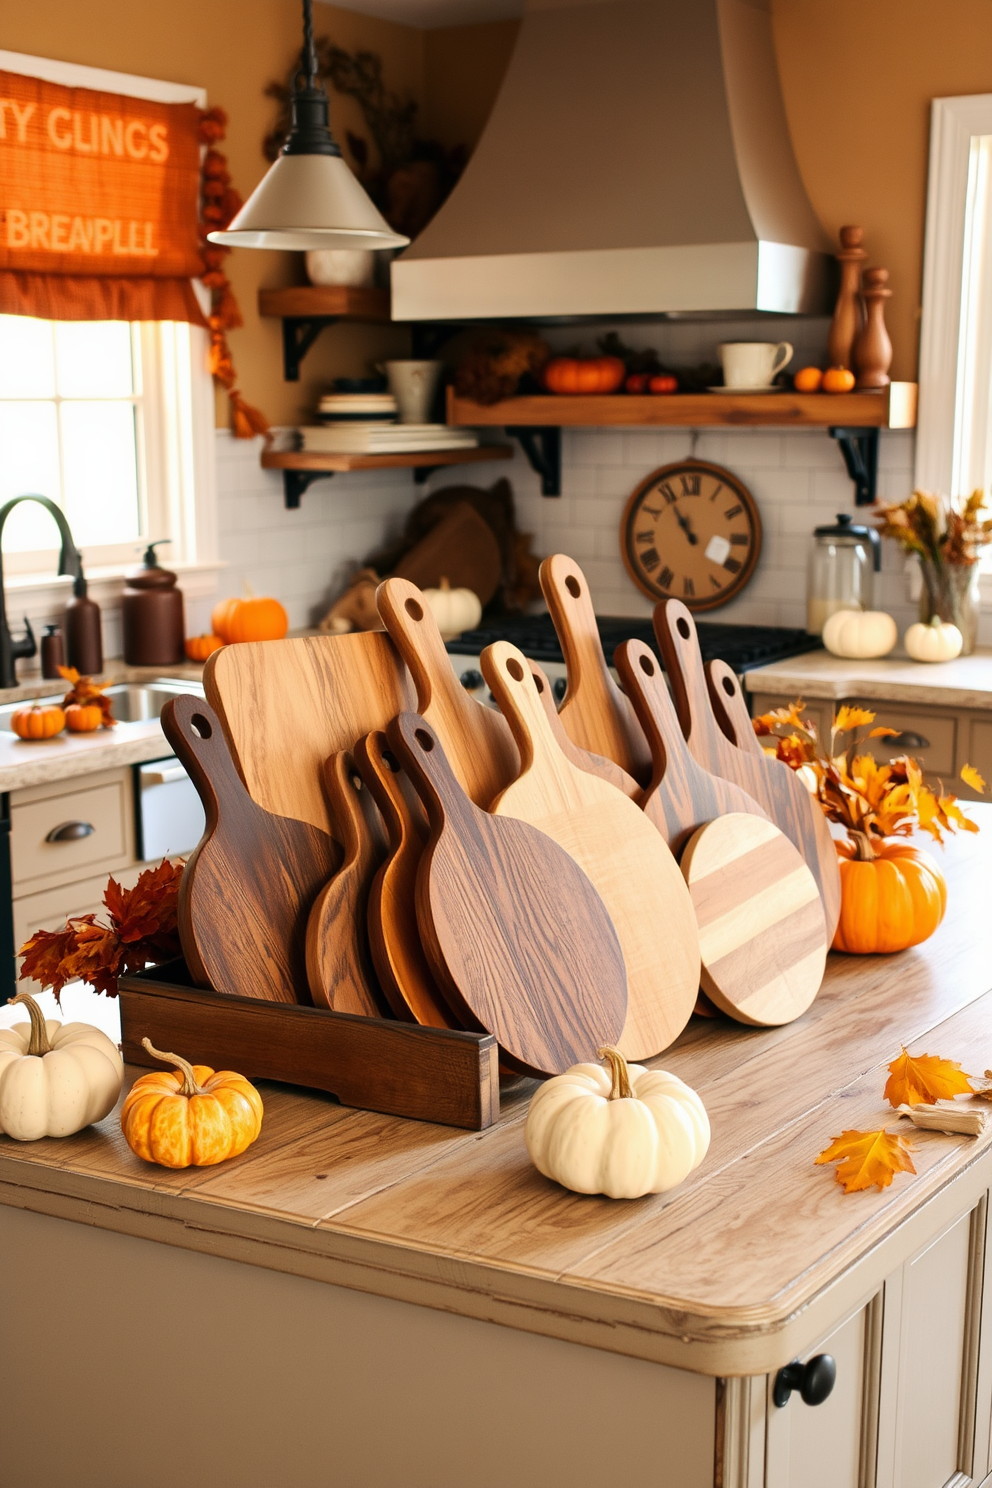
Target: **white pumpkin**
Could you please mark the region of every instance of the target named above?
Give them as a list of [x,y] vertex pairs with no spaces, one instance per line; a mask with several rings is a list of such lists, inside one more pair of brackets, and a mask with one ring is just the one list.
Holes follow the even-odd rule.
[[675,1075],[627,1064],[620,1052],[610,1047],[598,1051],[610,1063],[610,1072],[593,1063],[582,1063],[547,1081],[536,1093],[529,1108],[524,1137],[531,1160],[542,1174],[577,1192],[627,1199],[666,1191],[681,1183],[704,1158],[710,1142],[710,1126],[701,1098]]
[[824,624],[822,637],[825,648],[836,656],[852,659],[878,658],[887,655],[896,644],[898,633],[895,620],[886,612],[860,610],[836,610]]
[[22,1141],[70,1135],[105,1116],[113,1109],[122,1088],[124,1065],[116,1045],[100,1030],[88,1024],[45,1020],[37,1003],[30,995],[22,992],[10,1001],[26,1005],[31,1022],[0,1030],[0,1132]]
[[941,621],[940,616],[934,616],[928,624],[916,623],[908,628],[904,637],[904,644],[907,654],[915,661],[931,663],[953,660],[961,654],[963,647],[963,638],[960,629],[953,624]]
[[482,615],[482,605],[477,595],[468,588],[450,588],[447,579],[442,577],[438,589],[426,589],[423,593],[426,603],[434,618],[443,639],[449,640],[478,625]]

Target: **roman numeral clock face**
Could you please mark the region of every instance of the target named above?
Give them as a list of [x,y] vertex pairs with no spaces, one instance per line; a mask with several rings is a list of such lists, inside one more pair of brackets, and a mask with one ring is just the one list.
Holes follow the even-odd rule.
[[755,501],[742,483],[726,469],[706,462],[687,460],[658,469],[636,489],[628,501],[621,527],[621,552],[629,574],[642,591],[654,599],[679,598],[692,610],[707,610],[723,604],[741,592],[753,573],[761,547],[761,524]]

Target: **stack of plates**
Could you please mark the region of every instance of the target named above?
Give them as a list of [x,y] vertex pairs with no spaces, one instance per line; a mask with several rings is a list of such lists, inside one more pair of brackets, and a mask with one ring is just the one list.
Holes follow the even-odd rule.
[[330,426],[303,427],[298,431],[301,450],[308,452],[320,453],[377,454],[408,453],[474,448],[478,446],[478,436],[472,431],[440,424],[385,424],[381,422],[337,422]]
[[318,418],[324,423],[382,422],[395,423],[397,415],[397,405],[395,397],[389,393],[335,393],[321,397],[317,411]]

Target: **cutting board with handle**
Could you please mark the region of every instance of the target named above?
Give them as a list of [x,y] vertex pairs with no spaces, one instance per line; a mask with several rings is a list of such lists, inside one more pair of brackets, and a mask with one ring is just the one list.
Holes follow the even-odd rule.
[[574,1063],[595,1058],[600,1045],[617,1042],[623,1028],[627,1009],[626,972],[616,933],[600,897],[574,861],[549,838],[524,822],[493,816],[475,806],[456,779],[437,736],[423,718],[407,712],[387,728],[389,743],[421,793],[430,823],[430,838],[417,875],[417,914],[426,955],[450,1005],[467,1027],[493,1033],[507,1062],[526,1074],[559,1074]]
[[226,646],[208,658],[203,677],[206,696],[221,719],[239,771],[254,802],[271,812],[304,821],[326,832],[334,832],[323,787],[323,766],[331,755],[354,748],[356,741],[414,703],[412,682],[388,636],[379,631],[338,636],[315,636]]
[[542,561],[539,580],[565,658],[568,686],[559,714],[564,728],[575,744],[592,753],[615,761],[640,788],[648,784],[652,768],[650,749],[631,706],[611,676],[603,651],[592,602],[584,574],[575,562],[560,553]]
[[512,736],[504,718],[469,695],[458,681],[436,624],[420,589],[404,579],[390,578],[377,589],[379,613],[414,681],[418,710],[436,732],[454,774],[474,803],[483,807],[518,773],[519,762]]
[[741,787],[704,769],[688,750],[659,660],[647,644],[633,638],[618,647],[613,660],[653,752],[654,766],[652,778],[640,801],[643,808],[657,826],[677,858],[688,840],[700,826],[728,812],[749,813],[767,819],[767,813]]
[[184,695],[166,702],[161,719],[164,734],[198,790],[207,819],[204,834],[182,873],[178,910],[180,938],[190,973],[197,984],[235,995],[287,1003],[309,1002],[305,952],[307,918],[314,900],[333,872],[339,854],[330,836],[313,825],[266,812],[251,799],[236,769],[217,715],[203,699]]
[[444,1000],[423,951],[416,914],[416,880],[420,860],[429,835],[428,822],[421,803],[390,749],[384,731],[374,731],[356,745],[355,758],[361,774],[377,805],[388,834],[388,851],[371,884],[367,908],[367,926],[371,953],[381,987],[395,1016],[431,1027],[460,1027]]
[[660,834],[635,803],[613,785],[577,767],[559,750],[525,657],[510,643],[498,642],[486,648],[481,657],[482,671],[513,731],[522,762],[521,775],[493,801],[491,809],[499,817],[527,821],[559,844],[590,878],[612,918],[627,967],[628,989],[627,1019],[618,1047],[631,1060],[659,1054],[678,1036],[691,1015],[699,985],[699,939],[690,898],[676,861]]
[[699,926],[703,990],[716,1005],[738,1021],[759,1026],[778,1026],[792,1021],[808,1009],[821,985],[829,945],[823,908],[815,878],[798,849],[771,821],[752,814],[730,812],[698,828],[686,845],[681,861]]
[[371,883],[387,852],[387,839],[380,814],[348,751],[341,751],[325,762],[324,778],[335,834],[343,849],[343,859],[336,873],[318,894],[309,915],[306,934],[306,960],[309,987],[314,1004],[343,1012],[379,1017],[384,1010],[369,952],[366,929],[366,910]]
[[581,748],[574,743],[562,725],[550,683],[540,666],[534,660],[528,660],[528,665],[556,743],[562,752],[576,767],[607,781],[632,799],[637,800],[641,793],[641,787],[614,761]]
[[782,763],[731,743],[718,724],[711,705],[697,634],[690,611],[678,600],[667,600],[657,606],[653,618],[682,731],[691,753],[706,769],[736,783],[757,801],[803,855],[815,878],[823,902],[828,931],[832,939],[840,910],[840,881],[837,857],[823,814],[794,772]]

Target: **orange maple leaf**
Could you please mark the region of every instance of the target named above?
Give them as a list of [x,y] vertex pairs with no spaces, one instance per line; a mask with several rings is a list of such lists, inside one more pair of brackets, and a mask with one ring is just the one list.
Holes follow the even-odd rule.
[[869,710],[849,705],[842,705],[838,710],[833,721],[833,733],[845,733],[874,722],[875,714]]
[[970,764],[964,764],[960,772],[960,778],[973,789],[980,793],[984,793],[986,789],[986,782],[978,770]]
[[888,1067],[890,1073],[883,1094],[893,1108],[902,1105],[933,1104],[942,1099],[951,1099],[957,1095],[973,1093],[969,1076],[963,1072],[960,1063],[928,1055],[912,1056],[903,1048],[902,1053]]
[[868,1132],[846,1130],[832,1139],[829,1147],[819,1154],[815,1160],[817,1165],[838,1161],[835,1177],[847,1194],[873,1187],[883,1188],[890,1185],[895,1172],[916,1172],[911,1157],[912,1148],[901,1135],[884,1129]]

